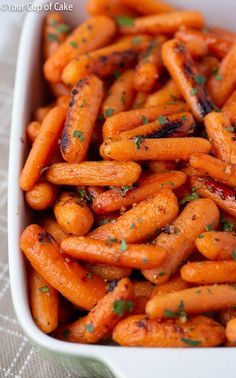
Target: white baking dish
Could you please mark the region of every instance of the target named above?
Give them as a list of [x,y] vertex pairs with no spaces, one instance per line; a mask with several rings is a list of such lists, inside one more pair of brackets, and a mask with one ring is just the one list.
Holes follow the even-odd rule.
[[[231,378],[235,377],[236,361],[234,348],[196,349],[178,349],[130,348],[95,345],[80,345],[56,340],[42,333],[35,325],[32,319],[29,307],[26,282],[24,260],[19,248],[19,237],[22,230],[29,222],[30,214],[26,211],[22,194],[18,186],[18,179],[27,147],[25,143],[25,127],[30,119],[32,110],[42,102],[42,79],[40,71],[40,55],[41,30],[44,12],[28,14],[25,21],[20,44],[17,67],[10,146],[8,215],[9,219],[9,257],[12,297],[17,316],[26,334],[34,346],[48,358],[66,367],[81,378],[101,377],[140,378],[149,377],[174,378]],[[222,2],[211,0],[173,0],[169,2],[181,7],[199,9],[204,12],[210,24],[222,26],[236,30],[235,16],[236,12],[236,0],[226,0]],[[85,6],[86,0],[67,0],[66,3],[74,6],[74,11],[66,14],[67,19],[74,27],[86,17]],[[39,4],[50,3],[52,0],[35,2]]]

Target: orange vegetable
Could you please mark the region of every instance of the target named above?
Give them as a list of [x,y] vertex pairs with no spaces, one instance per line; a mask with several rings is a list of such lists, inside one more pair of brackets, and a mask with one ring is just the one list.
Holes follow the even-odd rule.
[[172,6],[162,1],[158,0],[134,0],[136,1],[130,0],[121,0],[122,3],[133,9],[139,13],[146,15],[152,14],[169,12],[174,10],[175,8]]
[[42,122],[46,116],[54,106],[54,104],[50,104],[50,105],[42,107],[37,108],[34,112],[33,117],[34,120],[40,123],[42,123]]
[[20,177],[20,185],[21,189],[27,191],[32,189],[41,176],[41,172],[44,167],[46,167],[56,147],[57,143],[62,131],[65,119],[65,110],[59,107],[55,107],[50,111],[46,117],[43,122],[39,133],[33,145],[26,161]]
[[132,274],[132,269],[124,267],[120,267],[103,264],[91,264],[87,263],[85,265],[89,272],[93,273],[102,278],[109,281],[118,280],[122,278],[128,277]]
[[150,282],[146,281],[132,281],[134,293],[134,297],[136,298],[143,297],[149,297],[151,296],[154,289],[154,287]]
[[215,57],[210,55],[203,58],[201,61],[197,62],[196,66],[199,73],[200,74],[204,76],[207,80],[214,72],[217,72],[219,65],[219,60]]
[[173,192],[167,189],[162,189],[156,194],[141,202],[131,209],[116,219],[115,222],[103,225],[90,233],[89,236],[94,239],[105,240],[109,238],[115,238],[120,241],[124,239],[128,243],[135,243],[144,241],[149,237],[156,234],[155,232],[174,219],[178,213],[178,207],[177,200]]
[[[57,104],[60,106],[64,107],[64,104],[59,104],[60,100],[59,101],[59,97],[65,97],[70,96],[71,89],[63,83],[62,82],[58,82],[56,83],[49,83],[50,88],[53,95],[53,96],[57,98]],[[69,106],[68,104],[67,109]]]
[[236,318],[236,310],[235,306],[229,309],[220,311],[219,314],[219,319],[220,323],[224,326],[226,326],[227,323],[234,318]]
[[142,92],[138,92],[135,97],[134,100],[133,104],[132,105],[132,109],[139,109],[144,107],[145,102],[147,98],[147,94]]
[[151,319],[145,315],[133,315],[119,322],[117,326],[114,328],[112,338],[113,336],[114,341],[123,346],[162,347],[180,347],[184,348],[189,347],[210,347],[220,345],[224,340],[224,329],[220,324],[209,318],[204,316],[198,316],[190,319],[183,323],[180,319],[167,319],[160,321],[160,319]]
[[30,142],[33,143],[37,137],[41,128],[41,123],[37,121],[33,121],[28,124],[26,130],[27,137]]
[[233,319],[232,319],[226,324],[226,328],[225,332],[227,340],[233,344],[234,345],[236,345],[236,318]]
[[64,239],[68,237],[68,235],[61,229],[56,221],[52,216],[48,215],[44,216],[39,220],[39,222],[40,226],[46,229],[46,231],[50,234],[51,234],[58,244],[60,244]]
[[218,27],[211,27],[210,30],[210,32],[219,37],[229,41],[233,43],[236,41],[236,34],[226,29]]
[[44,210],[48,208],[53,205],[56,199],[57,193],[58,191],[56,186],[50,183],[43,181],[38,183],[35,186],[25,194],[25,199],[28,205],[32,208],[36,210]]
[[148,161],[147,163],[147,167],[151,173],[161,173],[170,171],[175,170],[176,170],[177,167],[176,162],[172,161]]
[[70,95],[62,95],[58,97],[56,101],[57,105],[63,108],[67,111],[68,111],[70,103],[71,97],[70,99]]
[[119,0],[109,0],[109,4],[108,5],[107,0],[88,0],[87,3],[87,10],[90,15],[99,15],[101,14],[114,18],[118,16],[124,16],[124,15],[133,17],[132,16],[136,14],[128,7]]
[[151,294],[151,298],[156,296],[165,294],[172,293],[189,288],[192,285],[188,282],[183,280],[180,275],[179,273],[176,273],[166,282],[162,284],[159,285],[159,284],[155,286]]
[[202,255],[203,254],[207,259],[214,260],[221,260],[236,259],[236,235],[234,232],[230,232],[210,231],[211,232],[202,233],[201,238],[197,238],[195,242],[196,246]]
[[62,14],[58,12],[51,12],[46,15],[44,29],[43,42],[43,46],[44,56],[45,60],[49,58],[58,48],[61,43],[66,39],[68,32],[70,28],[69,27],[65,22],[64,18]]
[[149,94],[145,103],[145,107],[156,106],[166,104],[178,105],[178,102],[181,98],[181,94],[174,80],[170,79],[162,88],[151,94]]
[[21,248],[35,270],[47,281],[65,297],[75,305],[89,310],[96,304],[99,299],[105,295],[105,284],[100,278],[95,276],[91,277],[85,269],[81,267],[78,263],[64,258],[60,251],[59,245],[57,244],[52,236],[42,228],[36,225],[31,225],[26,228],[21,236],[20,243]]
[[63,69],[70,61],[80,55],[89,53],[109,43],[116,31],[116,29],[114,21],[105,16],[100,15],[87,20],[77,27],[60,46],[50,58],[45,62],[44,69],[44,73],[47,80],[54,83],[60,82]]
[[189,203],[175,221],[171,225],[167,225],[163,232],[157,237],[155,245],[163,248],[167,250],[166,260],[157,269],[141,271],[147,279],[156,284],[160,284],[166,282],[169,278],[177,269],[191,254],[195,248],[194,242],[198,235],[202,233],[207,228],[205,227],[217,228],[219,221],[219,212],[214,202],[208,199],[198,199]]
[[222,111],[229,119],[232,124],[234,124],[236,120],[236,90],[234,90],[234,92],[232,94],[225,103],[222,109]]
[[29,297],[32,316],[35,322],[40,329],[45,333],[50,333],[57,328],[58,324],[58,317],[59,305],[58,292],[39,274],[30,266],[28,273]]

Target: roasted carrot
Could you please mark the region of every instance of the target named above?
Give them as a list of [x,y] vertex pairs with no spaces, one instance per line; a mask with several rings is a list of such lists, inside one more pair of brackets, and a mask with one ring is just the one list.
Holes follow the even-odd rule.
[[73,59],[80,55],[89,53],[94,50],[100,48],[110,42],[112,38],[116,31],[115,22],[109,18],[105,16],[100,15],[87,20],[80,25],[79,25],[65,41],[46,62],[44,66],[44,72],[47,80],[54,83],[60,82],[62,72],[65,66]]
[[220,323],[224,326],[226,326],[227,322],[233,319],[234,318],[236,318],[236,309],[234,305],[232,308],[225,310],[220,311],[218,315],[218,316]]
[[236,42],[230,49],[221,62],[219,66],[219,71],[218,69],[217,75],[211,76],[208,82],[207,88],[210,95],[215,104],[220,107],[224,105],[229,98],[235,88],[236,84],[236,74],[234,68],[236,64]]
[[131,17],[135,15],[135,12],[134,12],[128,7],[119,0],[110,0],[109,3],[105,0],[88,0],[87,5],[87,10],[89,14],[93,16],[96,15],[101,15],[101,14],[114,18],[118,16],[129,16]]
[[177,11],[164,14],[159,14],[144,16],[146,17],[135,18],[132,23],[120,26],[119,31],[124,34],[150,33],[151,34],[171,34],[177,31],[179,27],[184,25],[188,27],[192,27],[197,29],[201,29],[204,25],[204,19],[202,13],[195,11]]
[[232,319],[226,324],[226,328],[225,332],[227,340],[233,344],[234,345],[236,345],[236,318],[233,319]]
[[103,157],[120,161],[139,160],[163,160],[167,161],[178,160],[188,160],[192,154],[197,152],[208,153],[210,149],[210,143],[206,140],[202,138],[194,138],[190,137],[182,138],[174,138],[152,139],[138,137],[131,140],[125,140],[110,142],[104,142],[100,149]]
[[[60,81],[61,82],[53,83],[49,83],[51,91],[54,97],[58,98],[57,99],[62,96],[70,96],[71,88],[67,86],[63,83]],[[60,104],[57,105],[61,106]],[[64,107],[63,105],[62,107]]]
[[72,323],[59,328],[54,335],[60,339],[72,342],[83,343],[95,343],[105,338],[109,337],[114,327],[127,313],[131,312],[135,304],[132,302],[133,294],[132,284],[128,278],[120,280],[114,290],[109,292],[102,298],[98,302],[94,308],[90,311],[88,315]]
[[205,82],[205,78],[199,74],[186,45],[182,42],[176,39],[165,42],[162,48],[162,56],[163,62],[179,89],[185,100],[191,109],[193,114],[197,120],[197,121],[202,122],[204,117],[213,110],[213,105],[210,100],[204,84]]
[[134,293],[134,297],[136,298],[141,297],[149,297],[151,296],[154,289],[154,287],[150,282],[146,281],[132,281]]
[[120,113],[111,117],[107,119],[103,126],[103,138],[104,140],[119,134],[124,131],[127,131],[144,124],[156,120],[160,116],[165,116],[173,114],[187,111],[187,107],[184,103],[180,102],[180,103],[172,105],[166,105],[151,107],[147,109],[146,108],[136,109]]
[[48,233],[51,234],[58,244],[60,244],[63,240],[69,236],[69,235],[64,232],[59,226],[55,219],[54,220],[53,216],[47,215],[45,216],[43,216],[39,221],[39,225],[44,228],[45,228]]
[[91,277],[85,269],[81,267],[78,263],[64,258],[60,251],[59,245],[55,241],[53,237],[44,229],[36,225],[31,225],[26,228],[21,236],[20,243],[21,248],[35,270],[66,298],[77,306],[90,310],[105,293],[105,285],[102,279],[94,275]]
[[54,213],[57,221],[61,229],[65,232],[71,234],[81,236],[79,235],[84,235],[89,231],[92,226],[94,220],[93,215],[91,211],[83,199],[79,197],[76,193],[65,192],[61,194],[54,207]]
[[33,143],[38,135],[41,128],[41,123],[37,121],[32,121],[34,122],[31,122],[27,125],[26,130],[27,137],[30,142]]
[[141,168],[136,162],[106,162],[102,161],[98,162],[90,162],[92,161],[76,164],[64,163],[52,165],[47,172],[47,178],[50,182],[59,184],[60,185],[88,185],[103,186],[116,185],[114,186],[132,185],[139,177],[141,172]]
[[58,292],[39,274],[30,266],[28,272],[29,297],[30,301],[30,305],[33,318],[38,327],[45,333],[50,333],[56,329],[58,325],[59,301],[58,296]]
[[64,18],[62,14],[58,12],[51,12],[46,16],[45,21],[43,37],[43,47],[44,57],[45,61],[47,59],[57,50],[59,46],[66,38],[70,29],[69,25],[66,24]]
[[172,6],[162,1],[158,0],[136,0],[135,2],[132,0],[121,0],[122,4],[123,3],[132,9],[133,9],[139,13],[146,15],[154,14],[159,13],[164,13],[173,11],[175,8]]
[[92,208],[95,213],[105,213],[114,211],[122,208],[126,208],[143,200],[149,196],[157,192],[162,188],[172,189],[172,190],[182,185],[186,180],[186,175],[181,172],[175,171],[169,171],[171,172],[159,173],[155,173],[148,176],[140,179],[137,183],[137,185],[131,186],[125,186],[121,188],[113,188],[109,190],[104,192],[96,198],[93,202]]
[[206,80],[211,76],[209,75],[215,74],[218,70],[219,64],[219,60],[215,57],[210,55],[205,57],[200,61],[198,63],[197,61],[196,65],[198,72],[206,78]]
[[224,341],[224,329],[221,325],[210,318],[203,316],[194,317],[184,322],[179,319],[166,319],[162,320],[158,319],[152,319],[145,315],[133,315],[119,322],[117,326],[114,328],[112,338],[113,336],[114,341],[123,346],[162,347],[180,347],[184,348],[189,347],[211,347],[219,345]]
[[221,260],[236,259],[236,234],[233,232],[209,231],[211,232],[206,232],[201,234],[201,237],[196,239],[195,244],[198,249],[207,259],[214,260]]
[[147,94],[142,92],[138,92],[135,97],[132,105],[132,109],[139,109],[144,107],[145,102],[147,98]]
[[152,236],[165,225],[173,220],[178,215],[178,206],[176,198],[172,191],[165,189],[161,189],[158,193],[141,202],[118,218],[114,222],[107,224],[101,226],[89,234],[89,237],[94,239],[107,240],[111,238],[114,238],[120,241],[124,239],[128,243],[132,243],[141,242]]
[[168,281],[169,278],[177,269],[191,254],[195,248],[195,239],[207,228],[205,227],[217,228],[219,221],[219,212],[214,202],[208,199],[197,199],[197,200],[190,202],[175,221],[170,225],[166,226],[161,234],[157,237],[155,245],[167,249],[166,261],[156,269],[142,271],[145,277],[152,282],[158,284]]
[[96,120],[102,100],[103,94],[103,83],[95,76],[91,75],[79,81],[72,91],[72,99],[70,105],[61,139],[61,151],[65,160],[71,163],[79,163],[85,158],[91,139]]
[[132,274],[132,269],[123,267],[122,268],[120,267],[103,264],[92,264],[86,263],[88,264],[85,264],[87,270],[93,274],[97,275],[105,280],[110,281],[118,280],[122,278],[128,277]]
[[236,302],[236,291],[234,285],[220,284],[208,285],[195,287],[176,292],[154,297],[147,303],[146,310],[147,314],[153,317],[164,317],[168,313],[177,313],[183,306],[187,314],[197,314],[210,311],[219,311],[234,306]]
[[26,203],[32,208],[36,210],[44,210],[48,208],[53,205],[56,199],[58,190],[56,186],[48,182],[43,181],[35,184],[35,186],[30,190],[26,192],[25,197]]
[[178,271],[178,273],[175,274],[166,282],[165,283],[156,285],[152,291],[151,296],[151,298],[156,296],[159,295],[161,295],[160,296],[165,294],[172,293],[182,290],[186,289],[192,286],[189,282],[183,280]]
[[190,159],[190,163],[194,168],[203,173],[210,176],[215,179],[231,187],[236,188],[236,166],[213,157],[209,155],[203,154],[193,154]]
[[[98,186],[88,186],[86,189],[86,191],[89,197],[91,198],[92,202],[100,195],[104,192],[104,189],[102,187]],[[80,191],[79,186],[77,189],[79,193]]]
[[236,120],[236,90],[234,90],[234,92],[232,94],[225,103],[222,109],[222,111],[229,119],[232,124],[235,124]]
[[127,244],[125,240],[122,240],[121,243],[111,241],[95,240],[88,238],[70,237],[62,242],[61,245],[62,250],[67,254],[79,260],[90,262],[110,264],[114,266],[127,267],[138,269],[146,268],[152,268],[161,265],[165,259],[166,254],[164,250],[155,246],[142,244]]
[[178,105],[178,100],[179,102],[181,98],[181,94],[174,80],[170,79],[162,88],[151,94],[149,94],[145,103],[145,107],[155,106],[162,105],[167,103],[173,105]]
[[134,70],[131,69],[126,71],[119,77],[115,80],[113,84],[110,88],[103,102],[102,107],[102,112],[105,118],[110,116],[124,111],[129,109],[131,105],[133,100],[134,94],[133,82]]
[[59,106],[63,108],[67,111],[68,111],[70,104],[71,99],[70,94],[69,92],[69,95],[61,95],[57,98],[56,103]]
[[20,177],[20,185],[21,189],[26,191],[31,190],[39,179],[41,174],[42,169],[47,165],[56,147],[57,143],[62,131],[66,115],[65,110],[59,107],[56,107],[51,110],[43,121],[42,126],[38,135],[33,145],[26,161]]
[[34,120],[40,123],[42,123],[42,122],[46,116],[54,106],[54,103],[53,103],[51,104],[50,104],[46,106],[37,108],[34,112],[33,117]]
[[147,167],[151,173],[161,173],[170,171],[175,170],[176,170],[177,165],[176,162],[172,161],[148,161],[147,163]]
[[224,161],[228,162],[232,164],[236,164],[236,136],[234,128],[225,114],[216,112],[209,114],[205,119],[205,125],[206,131],[211,142],[212,149],[216,157]]
[[148,46],[151,37],[147,35],[138,35],[134,37],[128,37],[113,44],[85,55],[82,55],[77,58],[70,61],[62,72],[62,81],[68,85],[73,85],[80,80],[89,74],[93,73],[102,78],[111,75],[115,71],[119,70],[121,66],[123,69],[128,68],[134,64],[138,53],[143,50]]

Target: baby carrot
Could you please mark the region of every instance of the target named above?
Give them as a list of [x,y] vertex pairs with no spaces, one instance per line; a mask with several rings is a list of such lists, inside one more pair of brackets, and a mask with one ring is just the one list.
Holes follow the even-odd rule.
[[236,343],[236,318],[233,319],[232,319],[226,324],[226,328],[225,332],[227,340],[233,344],[235,347]]
[[107,0],[88,0],[87,3],[87,10],[89,14],[93,16],[98,15],[105,15],[112,18],[116,18],[118,16],[126,16],[131,17],[135,15],[135,13],[128,7],[119,0],[113,0],[109,1],[109,5],[107,4]]
[[206,140],[202,138],[194,138],[190,137],[182,138],[144,139],[142,137],[138,137],[131,140],[123,140],[111,142],[104,142],[100,149],[103,157],[110,159],[126,161],[133,160],[163,160],[168,161],[177,160],[189,160],[192,154],[197,152],[208,153],[210,149],[210,143]]
[[90,310],[105,293],[105,283],[98,277],[88,275],[85,269],[83,268],[76,262],[65,259],[61,253],[59,246],[51,235],[42,228],[36,225],[30,225],[25,230],[21,236],[20,242],[21,248],[35,270],[66,298],[77,306]]
[[88,236],[94,239],[105,240],[110,240],[114,238],[120,241],[124,239],[127,243],[135,243],[144,241],[149,237],[155,235],[155,233],[165,225],[173,220],[178,215],[178,207],[177,200],[173,192],[167,189],[161,189],[158,193],[141,202],[116,219],[115,222],[103,225],[91,232]]
[[166,282],[165,283],[156,285],[153,290],[151,296],[151,298],[156,296],[159,295],[161,295],[160,296],[165,294],[172,293],[182,290],[186,289],[192,286],[189,282],[183,280],[180,275],[179,273],[176,273]]
[[29,267],[28,275],[29,295],[30,305],[33,318],[38,327],[45,333],[50,333],[57,328],[58,324],[58,317],[59,305],[58,292],[39,274],[30,266]]
[[26,130],[27,137],[30,142],[33,143],[37,137],[41,128],[41,123],[37,121],[32,121],[34,122],[31,122],[27,125]]
[[133,315],[119,322],[113,331],[112,339],[120,345],[124,346],[163,347],[187,348],[192,347],[211,347],[219,345],[224,341],[224,329],[221,325],[210,318],[203,316],[194,317],[184,322],[179,319],[166,319],[162,320],[158,319],[151,319],[145,315]]
[[31,190],[39,179],[41,174],[42,169],[47,165],[57,145],[58,140],[60,137],[64,124],[66,114],[65,110],[59,107],[55,107],[50,111],[46,117],[43,122],[39,133],[33,145],[26,161],[20,177],[20,185],[21,189],[26,191]]
[[152,173],[161,173],[168,172],[174,170],[176,170],[177,165],[176,162],[172,161],[148,161],[147,164],[146,162],[148,170]]
[[196,199],[188,204],[172,225],[168,225],[158,237],[157,237],[155,245],[167,249],[167,254],[166,259],[162,265],[155,269],[142,271],[145,277],[152,282],[158,284],[168,281],[169,278],[177,269],[191,254],[195,248],[195,240],[207,227],[217,228],[219,221],[219,212],[217,207],[214,202],[208,199]]
[[225,114],[216,112],[214,112],[206,116],[205,121],[205,125],[206,131],[211,142],[212,149],[217,158],[232,164],[236,164],[236,136],[234,128]]
[[175,8],[172,6],[162,1],[158,0],[136,0],[135,2],[132,0],[121,0],[122,4],[123,3],[132,9],[133,9],[139,13],[146,15],[154,14],[159,13],[164,13],[173,11]]
[[232,124],[235,124],[236,118],[236,90],[234,90],[234,91],[227,101],[225,103],[222,109],[222,111],[229,119]]
[[147,94],[142,92],[138,92],[135,97],[132,105],[132,109],[139,109],[144,107],[145,102],[147,98]]
[[176,292],[154,297],[147,303],[146,310],[147,314],[153,317],[163,317],[170,313],[177,313],[184,305],[184,309],[187,314],[197,314],[210,311],[219,311],[234,306],[236,302],[236,291],[234,285],[220,284],[216,284],[214,285],[208,285],[195,287]]
[[200,76],[189,52],[185,44],[176,39],[172,39],[163,44],[162,51],[162,56],[163,62],[172,77],[175,81],[182,95],[192,111],[197,121],[202,122],[204,117],[213,110],[213,105],[210,100],[208,94],[204,85],[205,81],[204,77]]
[[141,297],[145,297],[149,298],[151,295],[154,289],[154,287],[150,282],[146,281],[132,281],[134,293],[134,297],[136,298]]
[[77,27],[60,46],[50,58],[46,62],[44,66],[44,72],[47,80],[55,83],[60,82],[62,72],[65,66],[73,59],[82,54],[86,54],[103,46],[110,42],[116,31],[116,27],[114,21],[105,16],[99,15],[88,20],[87,20]]
[[40,107],[35,110],[33,114],[33,119],[38,122],[41,123],[42,123],[42,122],[46,116],[55,105],[54,103],[44,107]]
[[[94,51],[89,54],[79,56],[78,58],[71,60],[63,70],[62,77],[63,82],[68,85],[74,85],[78,81],[90,74],[93,73],[100,77],[106,77],[112,74],[122,66],[123,69],[128,68],[134,64],[138,53],[143,50],[148,46],[151,37],[147,35],[136,35],[138,36],[125,38],[106,47]],[[138,37],[138,43],[136,42]]]
[[70,94],[71,94],[69,91],[69,95],[59,95],[61,96],[57,97],[56,104],[61,107],[65,109],[67,111],[68,111],[70,104],[71,99]]
[[56,332],[56,337],[66,341],[81,343],[95,343],[105,338],[109,337],[114,327],[125,315],[133,310],[134,304],[132,300],[133,294],[132,284],[128,278],[120,280],[114,290],[107,293],[104,297],[100,299],[96,305],[88,314],[88,315],[72,323],[59,328]]
[[190,165],[199,171],[231,187],[236,188],[236,166],[213,157],[209,155],[198,153],[200,154],[193,154],[190,159]]
[[134,94],[133,82],[134,70],[131,69],[124,72],[121,76],[116,79],[110,88],[103,102],[102,107],[102,112],[105,118],[110,116],[111,112],[115,114],[122,112],[129,109],[133,100]]
[[48,233],[51,234],[58,244],[60,244],[63,240],[69,236],[61,229],[56,221],[52,216],[48,215],[44,216],[39,220],[39,223],[41,227],[45,228]]
[[234,318],[236,318],[236,310],[235,305],[234,307],[224,310],[220,311],[218,314],[220,323],[224,326],[226,326],[227,322],[233,319]]
[[95,213],[105,213],[110,212],[131,206],[132,204],[140,202],[149,196],[159,191],[161,188],[172,189],[172,190],[182,185],[186,180],[186,175],[181,172],[175,171],[169,171],[171,172],[159,173],[155,173],[148,176],[140,179],[137,183],[138,184],[130,187],[126,186],[120,188],[113,188],[100,194],[93,202],[92,208]]
[[107,162],[103,161],[95,162],[90,161],[88,162],[83,162],[78,164],[62,163],[52,165],[47,172],[47,178],[50,182],[59,184],[60,185],[83,185],[108,186],[112,185],[116,186],[131,185],[139,178],[141,172],[141,168],[136,162]]
[[125,267],[120,267],[103,264],[99,263],[93,264],[86,263],[85,265],[87,270],[93,274],[94,274],[102,278],[107,281],[109,281],[118,280],[122,278],[128,277],[132,274],[132,269]]
[[103,139],[109,138],[119,134],[124,131],[127,131],[144,124],[149,123],[155,120],[160,116],[165,116],[173,114],[187,111],[187,106],[182,102],[178,103],[169,105],[164,105],[147,108],[136,109],[120,113],[116,115],[109,117],[105,122],[103,126]]
[[184,265],[181,269],[181,276],[184,280],[198,285],[203,284],[208,284],[223,283],[227,282],[228,283],[236,283],[236,261],[231,261],[208,261],[194,262],[190,262]]
[[122,240],[120,244],[116,241],[93,240],[89,238],[79,237],[71,237],[61,242],[61,247],[64,252],[70,256],[82,261],[104,263],[115,266],[135,268],[135,269],[152,268],[161,265],[165,259],[166,254],[164,250],[155,246],[142,244],[127,244],[125,240]]
[[32,208],[36,210],[44,210],[48,208],[53,205],[56,200],[58,190],[56,186],[48,182],[44,181],[35,184],[35,186],[30,190],[26,192],[25,197],[26,203]]
[[205,57],[200,61],[196,63],[196,66],[199,73],[200,74],[202,75],[207,79],[213,74],[218,71],[219,64],[219,60],[215,57],[210,55]]
[[170,79],[162,88],[151,94],[149,94],[145,103],[145,107],[155,106],[162,105],[168,103],[175,105],[177,105],[181,98],[181,94],[174,80]]
[[204,255],[207,259],[212,260],[219,260],[236,259],[236,233],[234,232],[209,231],[211,232],[202,233],[201,238],[197,238],[195,242],[196,246],[200,253]]
[[45,18],[45,22],[43,34],[43,46],[44,58],[45,60],[49,58],[57,50],[59,46],[66,38],[70,29],[70,28],[65,22],[64,18],[62,14],[58,12],[49,12]]
[[66,120],[60,143],[62,154],[65,160],[71,163],[78,163],[84,159],[86,155],[91,139],[95,123],[102,100],[103,94],[103,83],[95,76],[91,75],[79,81],[72,91],[72,98]]
[[[65,97],[70,96],[71,88],[70,88],[60,81],[61,82],[53,83],[49,83],[50,88],[53,95],[55,97],[59,100],[59,97]],[[58,103],[58,100],[57,102],[58,106],[60,106],[64,107],[65,103],[63,105]],[[67,109],[69,106],[68,104]]]
[[180,26],[185,26],[192,27],[197,29],[201,29],[204,25],[204,19],[202,13],[195,11],[177,11],[164,14],[160,14],[150,15],[143,17],[135,18],[132,23],[130,21],[129,25],[120,25],[119,31],[124,34],[150,33],[151,34],[172,34],[178,30]]

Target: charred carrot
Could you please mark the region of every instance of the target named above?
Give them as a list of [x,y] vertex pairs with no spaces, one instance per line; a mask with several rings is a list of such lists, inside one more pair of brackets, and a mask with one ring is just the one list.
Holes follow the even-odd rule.
[[197,248],[207,259],[212,260],[221,260],[236,259],[236,234],[233,232],[209,231],[211,232],[206,232],[201,234],[201,238],[197,238],[195,242]]

